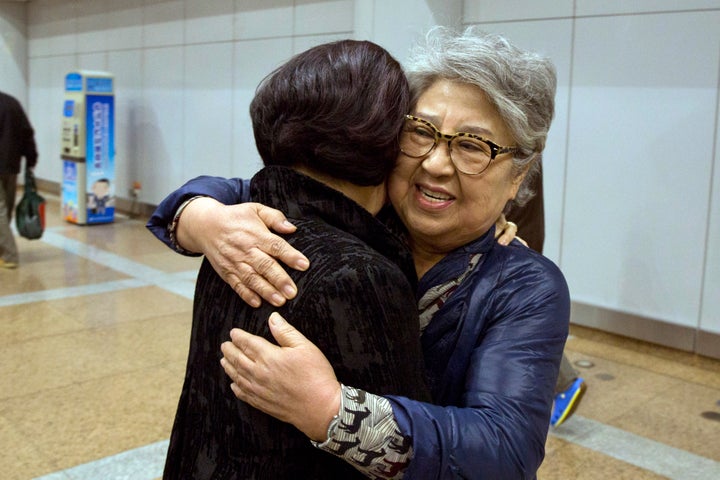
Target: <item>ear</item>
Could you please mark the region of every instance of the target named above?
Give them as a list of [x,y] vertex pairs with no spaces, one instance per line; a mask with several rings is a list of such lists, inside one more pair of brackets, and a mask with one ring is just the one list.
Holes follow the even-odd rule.
[[511,192],[510,200],[514,200],[520,187],[525,179],[526,175],[529,170],[532,162],[527,165],[512,179],[511,183],[511,187],[510,194]]

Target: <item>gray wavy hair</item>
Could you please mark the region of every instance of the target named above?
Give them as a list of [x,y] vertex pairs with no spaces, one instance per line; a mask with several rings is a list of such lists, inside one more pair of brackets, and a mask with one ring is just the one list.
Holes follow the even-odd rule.
[[517,205],[524,205],[535,193],[528,187],[539,170],[539,162],[554,114],[554,101],[557,80],[555,67],[549,59],[536,53],[520,49],[500,35],[485,33],[477,27],[469,27],[460,32],[444,27],[434,27],[426,35],[423,43],[415,46],[404,66],[409,80],[412,96],[412,104],[416,105],[419,96],[437,80],[447,79],[477,86],[484,92],[496,108],[521,150],[514,155],[513,162],[516,175],[527,169],[527,173],[514,201]]

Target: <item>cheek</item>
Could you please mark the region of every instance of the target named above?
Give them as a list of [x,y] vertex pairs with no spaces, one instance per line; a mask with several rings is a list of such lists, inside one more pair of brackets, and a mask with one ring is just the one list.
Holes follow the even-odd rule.
[[471,211],[476,218],[480,219],[484,222],[493,221],[500,215],[506,204],[514,195],[516,187],[509,178],[497,178],[488,178],[471,186],[467,185],[463,187],[463,192],[471,192],[466,194],[466,199],[469,200]]
[[491,190],[498,203],[505,204],[516,196],[517,192],[522,181],[522,176],[515,175],[509,165],[504,165],[505,168],[497,171],[496,174],[491,182]]
[[393,203],[399,201],[404,197],[405,197],[409,189],[411,174],[412,176],[412,170],[406,162],[399,161],[396,167],[388,178],[387,188],[389,200]]
[[468,207],[468,217],[473,218],[483,224],[488,218],[492,217],[499,204],[499,197],[493,194],[492,190],[486,189],[481,191],[477,191],[471,198]]
[[400,181],[398,177],[394,173],[388,178],[387,188],[387,192],[389,201],[394,204],[399,201],[400,197]]
[[504,203],[514,200],[516,196],[522,182],[522,176],[516,176],[508,179],[503,185],[503,189],[502,193],[503,195]]

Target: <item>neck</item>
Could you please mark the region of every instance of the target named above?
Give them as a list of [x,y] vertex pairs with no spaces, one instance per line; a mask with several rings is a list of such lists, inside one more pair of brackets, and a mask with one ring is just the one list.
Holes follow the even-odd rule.
[[339,191],[368,211],[373,215],[376,215],[384,205],[386,201],[386,187],[385,183],[375,186],[362,186],[318,172],[312,170],[302,166],[296,166],[295,170],[316,180],[334,189]]
[[423,248],[415,242],[411,242],[410,246],[415,266],[416,273],[418,278],[419,279],[444,257],[446,256],[446,253],[440,253],[427,249]]

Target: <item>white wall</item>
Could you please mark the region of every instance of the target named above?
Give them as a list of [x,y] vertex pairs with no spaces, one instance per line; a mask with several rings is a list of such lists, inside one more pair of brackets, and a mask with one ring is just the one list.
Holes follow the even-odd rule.
[[523,46],[545,52],[556,61],[559,79],[557,113],[544,159],[547,224],[546,254],[560,264],[568,279],[574,301],[720,334],[720,165],[717,141],[720,88],[720,0],[691,0],[680,2],[667,0],[623,1],[555,0],[465,1],[465,23],[481,23],[486,29],[503,33]]
[[0,90],[18,99],[27,108],[27,87],[28,83],[27,68],[27,26],[26,5],[22,3],[0,1]]
[[116,160],[117,194],[123,197],[135,180],[142,182],[141,201],[157,203],[174,187],[201,173],[228,176],[251,176],[259,167],[260,161],[255,149],[247,110],[256,86],[263,76],[290,56],[315,44],[353,35],[353,4],[351,0],[316,1],[282,0],[217,0],[210,2],[191,0],[34,0],[29,3],[29,25],[30,117],[36,129],[42,160],[36,169],[37,177],[60,182],[59,140],[64,74],[75,69],[106,70],[116,75],[117,156]]
[[[42,178],[60,182],[59,129],[64,73],[75,68],[105,69],[117,75],[118,191],[120,196],[135,179],[144,183],[140,199],[154,204],[177,185],[196,175],[250,176],[259,166],[246,111],[256,85],[263,76],[294,53],[321,42],[343,37],[368,38],[385,46],[402,60],[416,37],[432,24],[481,24],[488,30],[503,33],[522,46],[551,55],[558,69],[557,113],[544,159],[547,224],[546,254],[560,264],[568,279],[574,301],[720,334],[720,121],[720,0],[607,0],[602,2],[587,0],[273,0],[33,0],[28,4],[29,112],[37,131],[41,160],[36,173]],[[0,5],[2,23],[19,10]],[[0,89],[8,87],[4,74],[0,79]]]

